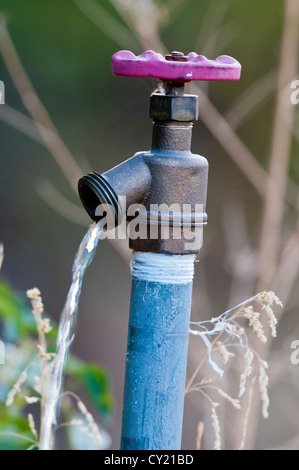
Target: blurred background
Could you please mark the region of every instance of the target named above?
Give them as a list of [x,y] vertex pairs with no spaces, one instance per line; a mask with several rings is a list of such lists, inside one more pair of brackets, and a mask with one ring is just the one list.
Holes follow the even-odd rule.
[[[255,2],[231,0],[86,0],[39,2],[35,0],[0,0],[0,78],[5,84],[5,105],[0,106],[1,177],[0,194],[0,241],[4,246],[5,256],[1,275],[19,293],[37,285],[41,292],[47,314],[57,322],[70,284],[72,263],[78,246],[90,222],[80,205],[76,190],[78,177],[90,170],[104,172],[141,150],[147,150],[151,143],[151,122],[149,118],[149,99],[153,86],[151,79],[131,79],[112,76],[110,58],[119,49],[129,49],[138,55],[149,48],[162,53],[178,50],[187,53],[192,51],[214,58],[223,54],[231,55],[242,64],[242,79],[236,83],[203,83],[190,86],[190,90],[199,94],[200,118],[194,127],[192,151],[208,158],[210,166],[208,200],[209,223],[204,234],[204,246],[196,267],[192,316],[194,321],[211,318],[262,290],[274,290],[284,304],[283,314],[279,311],[278,337],[265,345],[253,344],[261,356],[269,361],[270,418],[266,421],[260,416],[258,399],[250,412],[246,448],[299,448],[298,382],[299,366],[290,364],[291,342],[299,338],[298,305],[299,226],[298,221],[299,195],[298,123],[299,107],[291,102],[291,82],[297,78],[299,11],[297,0]],[[126,246],[104,240],[99,245],[95,259],[85,275],[73,352],[83,360],[101,364],[110,376],[116,406],[109,419],[100,422],[111,436],[111,449],[117,449],[119,445],[130,290],[129,252]],[[182,449],[195,449],[198,423],[203,420],[205,427],[201,448],[212,449],[214,440],[209,405],[201,395],[192,394],[186,398]],[[244,419],[224,403],[221,409],[221,430],[224,448],[236,449]],[[194,370],[204,348],[191,337],[188,376]],[[229,369],[224,379],[234,391]]]

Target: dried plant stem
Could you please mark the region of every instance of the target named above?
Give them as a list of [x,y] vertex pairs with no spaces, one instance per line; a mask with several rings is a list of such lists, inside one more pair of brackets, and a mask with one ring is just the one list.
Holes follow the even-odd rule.
[[0,106],[0,119],[8,125],[12,127],[33,140],[46,147],[45,143],[40,134],[34,122],[30,117],[19,111],[10,106],[6,102],[5,106]]
[[247,121],[255,112],[259,110],[262,105],[270,98],[275,89],[275,80],[277,75],[277,71],[275,67],[248,87],[230,106],[225,113],[224,116],[232,128],[235,130]]
[[[206,350],[199,363],[188,382],[185,389],[185,394],[189,393],[192,389],[191,388],[196,377],[204,363],[207,359],[209,355],[209,353],[207,349]],[[223,333],[223,331],[219,333],[211,343],[211,349],[215,345],[222,335]]]
[[280,297],[284,305],[286,305],[296,278],[298,272],[299,264],[299,219],[295,228],[295,229],[289,237],[284,246],[281,252],[279,267],[275,278],[273,287],[275,291],[280,291]]
[[56,162],[74,189],[76,188],[77,182],[82,174],[81,170],[59,135],[47,111],[38,96],[23,66],[7,29],[4,14],[0,15],[0,50],[5,64],[25,107],[35,123],[45,144],[54,158]]
[[[3,58],[8,71],[26,108],[32,119],[15,110],[5,105],[4,110],[0,109],[0,118],[9,124],[30,137],[34,140],[42,144],[47,148],[76,194],[77,194],[77,184],[78,180],[82,175],[82,171],[61,138],[48,113],[38,96],[32,85],[30,80],[22,64],[7,28],[4,15],[0,14],[0,52]],[[130,252],[126,240],[108,240],[123,259],[128,264],[130,260]],[[79,208],[69,201],[63,200],[71,210],[72,221],[81,224],[81,216],[79,212]],[[51,192],[52,198],[48,197],[46,201],[52,206],[53,197],[57,198],[57,192]]]
[[134,37],[128,29],[126,28],[117,20],[103,7],[99,3],[94,0],[74,0],[74,2],[77,6],[89,19],[92,22],[98,27],[103,30],[104,33],[113,40],[119,43],[123,43],[123,47],[131,48],[135,49],[136,43]]
[[[292,138],[292,130],[283,117],[287,112],[289,116],[288,122],[294,121],[294,108],[289,97],[284,96],[282,92],[294,78],[296,74],[298,61],[299,31],[298,27],[299,17],[299,4],[297,0],[285,0],[285,16],[278,73],[275,110],[273,130],[273,137],[269,163],[269,172],[270,178],[266,182],[266,194],[262,219],[258,262],[259,276],[257,289],[268,289],[279,271],[279,251],[285,205],[284,198],[287,188],[289,162]],[[256,399],[253,403],[251,412],[248,418],[248,435],[247,440],[249,448],[253,448],[258,422],[260,400]],[[267,345],[257,344],[256,338],[252,337],[252,347],[257,350],[262,358],[266,358],[271,342],[270,340]],[[269,326],[265,323],[263,327],[268,337]],[[238,428],[238,423],[233,424]],[[237,435],[232,437],[237,440]],[[236,415],[236,420],[240,419]],[[280,295],[279,285],[278,294]]]
[[[209,356],[209,352],[206,348],[206,350],[200,361],[188,382],[185,389],[185,394],[189,393],[191,390],[191,388],[196,377],[201,368],[206,360]],[[256,295],[235,307],[227,311],[222,315],[224,315],[232,311],[236,308],[236,310],[231,316],[229,320],[232,324],[239,315],[240,313],[244,308],[244,307],[259,297],[262,294],[258,294]],[[224,330],[221,330],[211,343],[211,350],[213,350],[215,345],[216,345],[219,340],[224,333]]]
[[242,432],[242,436],[240,445],[238,450],[243,450],[245,446],[246,436],[247,435],[248,421],[250,413],[252,402],[253,395],[255,382],[256,382],[256,377],[254,377],[251,382],[251,384],[248,393],[247,400],[247,404],[244,419],[244,423]]
[[269,289],[278,261],[279,247],[285,206],[283,197],[286,193],[288,177],[288,170],[292,138],[292,130],[283,117],[287,111],[289,117],[288,122],[293,122],[294,118],[295,108],[292,104],[289,96],[285,96],[284,91],[287,86],[289,87],[297,72],[299,36],[299,5],[298,0],[286,0],[285,5],[285,18],[277,80],[276,103],[274,118],[272,143],[269,162],[269,172],[270,178],[266,183],[266,195],[263,216],[261,226],[259,257],[259,273],[260,277],[258,285],[258,289]]
[[206,94],[199,90],[199,87],[193,83],[192,88],[200,95],[201,109],[201,119],[211,133],[215,137],[252,185],[261,197],[265,198],[265,183],[269,178],[267,173],[254,156],[238,136],[227,120],[223,117],[212,103]]
[[201,420],[198,424],[197,430],[196,443],[196,450],[201,450],[202,439],[204,430],[204,424]]
[[[40,403],[41,410],[40,421],[40,435],[42,434],[43,426],[43,421],[45,402],[46,398],[50,372],[51,368],[49,370],[49,361],[56,355],[53,353],[47,353],[47,347],[46,334],[51,331],[50,320],[43,317],[44,306],[42,301],[41,294],[38,288],[28,289],[26,294],[31,301],[33,314],[36,322],[38,334],[38,343],[37,348],[39,352],[41,374],[40,387],[40,396],[41,394]],[[35,428],[33,417],[28,415],[30,425],[31,423],[32,433]]]
[[36,428],[34,419],[32,414],[30,412],[28,415],[28,423],[31,431],[35,438],[38,439],[38,436]]
[[160,38],[159,31],[160,22],[162,21],[161,15],[156,5],[151,1],[141,1],[137,2],[133,1],[110,0],[113,5],[122,17],[128,26],[134,33],[140,44],[142,44],[145,49],[152,49],[158,51],[163,54],[166,54],[167,49]]

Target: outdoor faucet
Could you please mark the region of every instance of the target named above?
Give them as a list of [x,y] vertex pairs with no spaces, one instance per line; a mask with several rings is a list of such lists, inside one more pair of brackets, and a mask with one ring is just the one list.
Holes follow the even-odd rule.
[[[230,56],[222,56],[213,61],[194,53],[185,54],[176,52],[163,56],[150,50],[136,57],[131,51],[121,51],[112,56],[112,70],[115,75],[135,77],[152,77],[158,80],[157,90],[150,97],[150,116],[153,121],[152,147],[149,151],[136,153],[133,157],[101,175],[95,172],[82,177],[79,181],[79,195],[84,206],[92,220],[100,220],[104,213],[102,209],[105,205],[105,213],[109,212],[115,227],[125,218],[129,228],[129,247],[133,250],[131,307],[128,338],[121,449],[180,449],[181,440],[189,328],[195,255],[199,253],[202,243],[202,229],[207,222],[206,205],[208,174],[208,163],[205,157],[191,153],[192,122],[198,119],[198,99],[196,95],[185,94],[185,83],[195,80],[239,80],[242,66]],[[136,225],[131,223],[138,212],[138,232],[134,232]]]

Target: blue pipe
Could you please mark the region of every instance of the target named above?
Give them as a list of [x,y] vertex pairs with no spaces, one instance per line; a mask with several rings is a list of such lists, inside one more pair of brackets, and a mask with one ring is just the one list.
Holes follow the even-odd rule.
[[181,445],[188,344],[194,265],[194,255],[172,255],[135,252],[133,256],[132,269],[132,287],[126,362],[121,445],[121,450],[179,450]]

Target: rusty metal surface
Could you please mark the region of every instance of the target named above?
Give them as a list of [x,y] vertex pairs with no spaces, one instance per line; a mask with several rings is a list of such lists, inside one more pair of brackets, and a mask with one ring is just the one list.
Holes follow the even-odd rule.
[[[144,205],[145,213],[139,216],[141,234],[146,230],[148,239],[130,239],[130,248],[138,251],[165,252],[176,254],[199,252],[200,246],[191,250],[186,248],[186,240],[183,229],[187,225],[195,231],[202,231],[202,225],[206,223],[207,217],[205,212],[208,176],[208,162],[204,157],[192,154],[190,150],[192,131],[192,124],[186,123],[176,124],[172,122],[162,124],[158,122],[154,124],[152,149],[147,152],[138,153],[128,160],[100,176],[94,172],[92,179],[90,174],[80,180],[80,195],[84,205],[91,216],[95,213],[95,207],[91,208],[92,204],[97,205],[104,202],[108,203],[112,200],[113,207],[117,212],[117,205],[115,199],[111,198],[111,189],[116,198],[126,196],[126,211],[133,204]],[[169,226],[169,239],[164,239],[160,236],[156,239],[151,239],[150,224],[153,217],[151,210],[152,205],[159,206],[163,205],[170,206],[174,205],[178,209],[168,214]],[[158,225],[163,225],[163,211],[158,214]],[[117,213],[117,224],[125,214]],[[186,224],[182,218],[183,211],[188,221]],[[135,217],[127,215],[128,223]],[[198,205],[202,206],[198,213]],[[94,195],[92,197],[92,186]],[[198,225],[197,221],[202,221]]]
[[186,122],[178,123],[180,122],[160,121],[156,121],[153,126],[152,141],[152,152],[166,152],[173,151],[190,152],[191,143],[192,139],[192,134],[193,122]]

